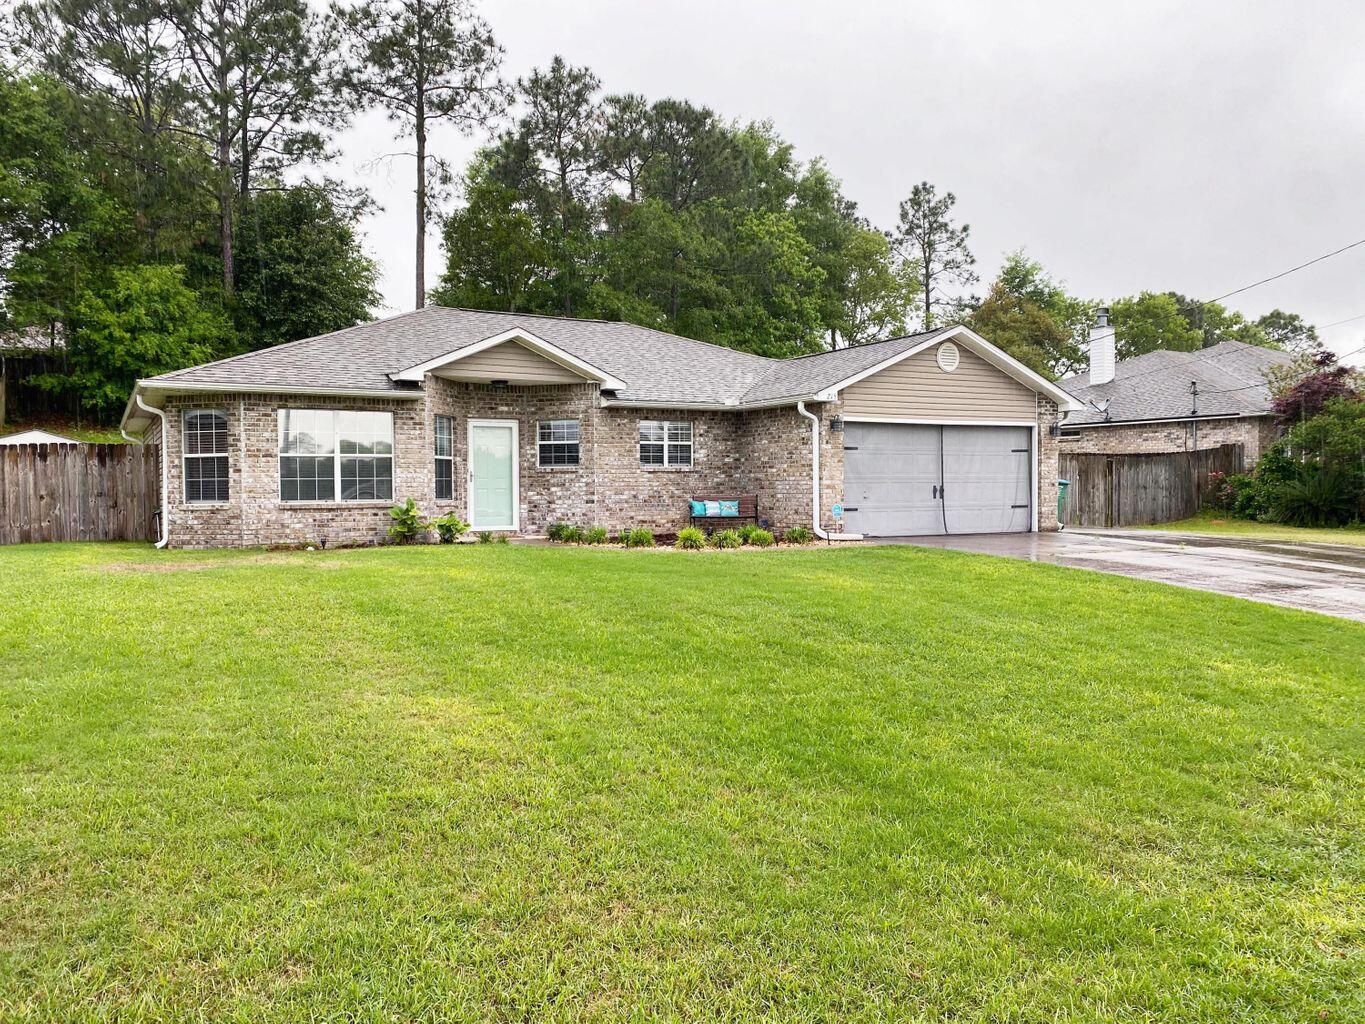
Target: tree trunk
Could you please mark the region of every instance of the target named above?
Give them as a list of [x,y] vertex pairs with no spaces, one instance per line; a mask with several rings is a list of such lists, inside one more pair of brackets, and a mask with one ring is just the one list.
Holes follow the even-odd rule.
[[422,309],[425,305],[425,230],[427,195],[425,179],[426,137],[424,111],[419,100],[416,121],[416,161],[417,171],[416,196],[415,296],[415,309]]

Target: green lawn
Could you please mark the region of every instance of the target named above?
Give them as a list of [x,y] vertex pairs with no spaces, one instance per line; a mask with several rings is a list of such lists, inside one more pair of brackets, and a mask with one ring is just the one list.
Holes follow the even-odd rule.
[[1252,538],[1273,541],[1296,541],[1306,543],[1321,543],[1365,546],[1365,525],[1340,528],[1305,528],[1245,520],[1209,513],[1202,513],[1188,519],[1143,528],[1147,529]]
[[1365,769],[1365,626],[1121,577],[911,547],[694,554],[496,546],[302,553],[162,554],[137,545],[0,547],[0,1021],[1019,1021],[1359,1021],[1365,1014],[1361,769]]
[[116,427],[104,427],[87,425],[79,426],[63,421],[41,420],[31,421],[9,421],[0,427],[0,436],[6,435],[32,429],[39,429],[83,442],[98,443],[128,443]]

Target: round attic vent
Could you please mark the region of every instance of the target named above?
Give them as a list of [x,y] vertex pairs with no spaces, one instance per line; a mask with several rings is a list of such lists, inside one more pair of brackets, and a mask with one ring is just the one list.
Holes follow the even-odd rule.
[[959,364],[960,358],[958,347],[952,342],[944,342],[937,348],[937,365],[945,372],[953,372]]

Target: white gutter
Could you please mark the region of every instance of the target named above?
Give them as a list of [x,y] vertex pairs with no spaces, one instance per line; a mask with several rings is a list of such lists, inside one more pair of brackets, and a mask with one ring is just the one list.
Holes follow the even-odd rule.
[[830,534],[822,528],[820,520],[821,499],[820,452],[820,418],[806,409],[803,399],[796,403],[797,412],[811,421],[812,465],[812,530],[819,538],[828,541],[857,541],[863,539],[863,535],[842,533],[838,534]]
[[[138,408],[159,418],[161,422],[160,467],[161,514],[160,519],[160,538],[154,545],[158,550],[166,547],[169,537],[168,465],[168,426],[164,410],[145,404],[141,395],[135,388],[132,398]],[[129,442],[133,440],[120,425],[120,432]],[[146,442],[138,441],[140,445]]]

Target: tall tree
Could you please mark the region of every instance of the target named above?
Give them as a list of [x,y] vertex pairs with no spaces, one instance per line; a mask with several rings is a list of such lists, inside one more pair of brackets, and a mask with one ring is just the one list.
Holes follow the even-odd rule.
[[1319,338],[1316,327],[1303,319],[1300,315],[1274,309],[1256,320],[1256,324],[1260,329],[1271,347],[1277,347],[1295,354],[1310,352],[1319,346]]
[[415,143],[415,308],[425,306],[425,238],[431,212],[428,198],[431,173],[442,174],[445,164],[428,156],[428,135],[437,124],[446,123],[466,134],[486,125],[506,108],[506,90],[498,75],[504,53],[487,25],[475,12],[472,0],[388,0],[347,9],[334,8],[349,33],[350,55],[338,78],[343,91],[363,105],[381,108]]
[[323,20],[309,11],[305,0],[167,0],[170,14],[182,42],[189,83],[186,92],[194,115],[185,128],[208,146],[216,171],[210,184],[218,210],[223,289],[230,295],[236,286],[234,218],[239,197],[249,193],[257,170],[276,173],[288,166],[322,157],[326,146],[316,130],[318,123],[336,125],[340,115],[325,85],[327,63],[335,48]]
[[338,205],[331,188],[311,184],[285,189],[264,191],[250,196],[243,204],[239,236],[238,285],[234,307],[241,341],[246,348],[260,348],[345,328],[368,319],[379,298],[376,288],[377,266],[364,252],[355,231],[354,212]]
[[1116,339],[1116,354],[1119,359],[1126,359],[1160,349],[1175,351],[1195,351],[1203,345],[1203,333],[1191,325],[1175,297],[1170,293],[1156,293],[1145,291],[1137,295],[1114,300],[1111,304],[1111,319]]
[[547,70],[537,69],[517,83],[517,99],[525,109],[514,130],[503,137],[499,170],[505,182],[528,193],[544,220],[543,227],[554,249],[558,298],[563,315],[571,315],[584,290],[581,268],[589,253],[588,241],[600,195],[602,121],[596,97],[600,82],[588,68],[572,66],[556,55]]
[[974,311],[970,320],[971,327],[993,344],[1040,374],[1055,378],[1058,365],[1070,366],[1074,361],[1069,350],[1074,347],[1073,337],[1049,312],[1033,301],[1010,292],[1002,281],[996,280],[984,301]]
[[950,285],[968,286],[979,279],[973,269],[975,259],[968,246],[970,225],[955,225],[950,216],[957,197],[948,191],[940,196],[933,184],[922,182],[913,188],[909,197],[900,203],[900,218],[895,240],[905,258],[914,260],[917,264],[923,307],[923,327],[930,330],[935,321],[935,312],[952,302],[943,292]]
[[[1004,296],[1011,296],[1040,310],[1061,332],[1059,336],[1045,328],[1033,342],[1043,354],[1040,371],[1057,378],[1079,370],[1085,364],[1085,344],[1097,303],[1070,295],[1062,283],[1055,281],[1038,261],[1030,259],[1022,249],[1007,255],[995,283]],[[1005,308],[993,290],[982,307],[989,303],[994,307],[983,316],[979,309],[972,319],[985,323],[998,316]]]

